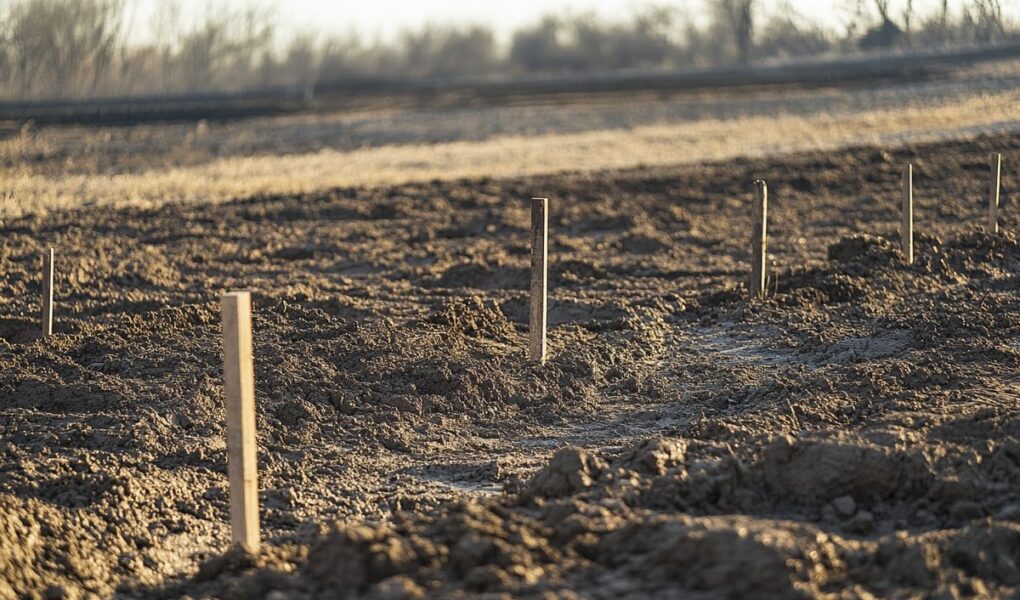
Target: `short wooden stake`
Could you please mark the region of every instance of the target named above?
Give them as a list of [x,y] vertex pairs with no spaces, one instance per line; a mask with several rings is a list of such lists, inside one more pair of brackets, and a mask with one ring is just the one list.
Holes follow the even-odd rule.
[[997,234],[999,230],[998,221],[998,211],[1000,198],[1001,182],[1001,154],[996,154],[992,156],[992,171],[990,191],[989,196],[988,221],[988,228],[991,233]]
[[755,196],[753,208],[752,251],[752,260],[749,290],[751,300],[766,297],[767,268],[766,264],[767,258],[767,217],[768,195],[766,182],[762,180],[756,180],[754,184],[755,188]]
[[913,264],[914,260],[913,225],[913,185],[912,181],[913,171],[913,165],[908,163],[903,170],[902,187],[901,230],[901,247],[904,258],[907,264]]
[[547,284],[548,198],[533,198],[531,204],[531,264],[529,350],[531,362],[544,363],[546,357],[547,317]]
[[44,337],[51,336],[53,332],[53,321],[54,309],[53,305],[54,285],[54,249],[50,248],[44,255],[43,260],[43,282],[41,307],[42,313],[42,334]]
[[260,542],[258,504],[257,459],[252,332],[251,297],[249,292],[232,292],[222,296],[222,310],[227,427],[227,440],[232,542],[243,545],[251,551],[257,551]]

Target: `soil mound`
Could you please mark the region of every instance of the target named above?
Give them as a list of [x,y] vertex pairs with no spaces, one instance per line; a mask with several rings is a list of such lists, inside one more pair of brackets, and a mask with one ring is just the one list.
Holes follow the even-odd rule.
[[[240,592],[266,597],[273,592],[317,598],[337,588],[381,598],[398,591],[412,597],[486,593],[538,597],[548,593],[609,594],[622,597],[710,595],[776,598],[814,597],[836,587],[878,594],[892,586],[909,595],[930,596],[966,588],[977,594],[1005,591],[1018,584],[1020,525],[1016,512],[1017,492],[989,481],[963,496],[970,502],[988,504],[990,489],[1014,511],[991,519],[974,513],[957,528],[940,529],[931,525],[959,523],[951,508],[930,515],[930,524],[903,529],[894,523],[906,513],[881,508],[890,497],[913,505],[945,501],[945,488],[936,484],[921,457],[901,462],[885,450],[860,441],[844,440],[836,444],[780,438],[766,448],[760,459],[740,469],[711,466],[714,451],[679,439],[648,439],[612,458],[573,448],[560,449],[517,496],[450,504],[432,514],[399,514],[388,524],[337,525],[302,550],[280,558],[273,570],[246,565],[220,570],[217,580],[188,583],[188,591],[236,598]],[[826,507],[815,519],[792,521],[783,518],[792,501]],[[755,497],[748,515],[727,508],[728,497]],[[731,473],[728,483],[720,482],[721,473]],[[876,510],[872,514],[861,506],[869,502]],[[667,504],[685,511],[664,510]]]

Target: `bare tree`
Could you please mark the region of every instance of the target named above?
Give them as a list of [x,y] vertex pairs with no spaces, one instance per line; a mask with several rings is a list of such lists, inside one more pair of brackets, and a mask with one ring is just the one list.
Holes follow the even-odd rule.
[[559,40],[559,33],[562,25],[558,19],[550,17],[545,17],[536,25],[518,30],[513,37],[509,57],[511,64],[526,71],[537,71],[545,69],[555,69],[561,66],[560,61],[563,52]]
[[676,29],[690,22],[680,20],[678,11],[659,7],[651,7],[639,12],[628,22],[606,22],[589,13],[565,18],[546,18],[534,25],[520,30],[515,34],[508,58],[511,66],[524,71],[604,70],[626,68],[663,66],[682,62],[684,52],[674,38]]
[[393,46],[376,43],[372,45],[365,45],[355,31],[343,36],[330,38],[321,46],[318,75],[320,80],[335,81],[347,78],[363,78],[384,73],[392,75],[397,74],[401,64],[400,52]]
[[890,0],[874,0],[875,7],[878,12],[880,17],[883,22],[891,22],[891,19],[889,15],[890,7]]
[[61,96],[93,92],[109,71],[119,42],[123,4],[122,0],[18,0],[11,5],[5,29],[8,51],[18,89],[26,96],[43,93]]
[[763,20],[759,15],[760,0],[709,0],[712,19],[708,27],[695,16],[681,9],[647,9],[628,21],[604,21],[592,15],[551,16],[515,32],[509,52],[501,54],[492,31],[484,27],[423,27],[405,33],[396,44],[376,41],[366,45],[354,34],[326,39],[298,32],[285,45],[277,44],[271,0],[254,0],[238,11],[237,5],[207,0],[207,12],[191,25],[184,25],[181,0],[158,0],[147,44],[127,39],[122,31],[126,0],[0,0],[0,96],[28,98],[114,94],[231,90],[280,85],[311,86],[320,81],[381,77],[452,77],[499,72],[606,70],[637,67],[708,66],[732,62],[748,63],[752,57],[791,57],[858,48],[881,51],[908,42],[915,47],[955,42],[980,43],[995,41],[1010,33],[1010,23],[1003,18],[1003,0],[958,0],[951,14],[949,0],[929,11],[914,8],[922,4],[913,0],[840,0],[849,13],[845,38],[835,40],[826,29],[797,16],[791,5],[781,3],[773,15]]
[[176,83],[175,63],[173,59],[181,35],[180,24],[181,7],[180,0],[166,0],[158,3],[152,15],[151,28],[153,33],[154,41],[152,51],[156,54],[155,58],[158,65],[157,69],[160,77],[159,90],[164,91],[172,89]]
[[[873,5],[878,14],[880,20],[879,24],[866,30],[857,41],[859,48],[867,50],[880,50],[894,47],[902,43],[905,37],[904,31],[893,19],[891,15],[891,0],[874,0]],[[903,15],[908,24],[913,12],[913,5],[912,0],[908,0],[908,4]],[[863,6],[860,5],[863,0],[858,1],[860,8],[858,14],[863,17]]]
[[909,44],[912,31],[911,27],[914,11],[914,0],[906,0],[903,12],[903,21],[904,25],[903,30]]
[[757,0],[714,0],[713,11],[716,15],[716,19],[728,29],[732,37],[736,51],[738,61],[745,64],[749,62],[753,45],[754,23],[754,16],[757,6]]
[[257,5],[241,11],[235,11],[227,7],[210,5],[205,18],[198,27],[180,34],[168,58],[173,64],[174,70],[180,73],[180,86],[189,91],[214,88],[227,89],[244,87],[250,80],[259,58],[272,46],[274,38],[272,12]]
[[755,55],[779,58],[822,54],[833,50],[833,43],[824,28],[805,19],[797,13],[790,0],[781,0],[777,5],[777,10],[763,23],[757,26],[761,34],[755,45]]
[[1002,13],[1002,8],[1000,0],[973,0],[972,4],[975,15],[974,21],[977,26],[977,36],[979,42],[991,42],[996,36],[1001,36],[1005,34],[1005,28]]
[[867,27],[866,20],[866,9],[864,0],[845,0],[840,6],[846,15],[845,28],[845,35],[847,40],[857,39],[863,29]]
[[291,42],[288,47],[286,57],[283,64],[289,79],[288,83],[300,88],[305,88],[314,85],[317,76],[318,62],[317,44],[315,38],[309,34],[299,34]]

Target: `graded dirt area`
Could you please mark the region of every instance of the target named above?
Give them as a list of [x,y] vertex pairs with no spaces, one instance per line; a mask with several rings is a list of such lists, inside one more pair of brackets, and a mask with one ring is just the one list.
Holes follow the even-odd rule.
[[[164,597],[287,598],[551,597],[1012,598],[1020,589],[1020,300],[1020,247],[1015,236],[1020,136],[1004,135],[892,150],[873,147],[712,164],[507,179],[478,179],[252,198],[210,206],[168,205],[156,209],[95,207],[7,220],[0,237],[0,598]],[[242,287],[254,291],[260,477],[264,548],[257,557],[229,551],[218,295]],[[542,369],[526,363],[529,197],[551,197],[550,360]],[[752,180],[770,182],[770,300],[746,301]],[[915,164],[917,262],[905,266],[895,245],[901,168],[908,159]],[[39,257],[48,246],[57,249],[57,335],[38,339]],[[982,230],[992,151],[1004,154],[1002,234]]]

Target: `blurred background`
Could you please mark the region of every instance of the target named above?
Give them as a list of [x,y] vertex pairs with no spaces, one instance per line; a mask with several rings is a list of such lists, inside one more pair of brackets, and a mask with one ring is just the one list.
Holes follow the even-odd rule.
[[231,0],[4,0],[0,13],[0,98],[11,100],[60,99],[285,89],[300,95],[313,94],[316,86],[347,86],[426,80],[473,80],[709,69],[742,65],[791,64],[810,59],[971,49],[1020,43],[1020,2],[997,0],[685,0],[643,3],[630,0],[531,0],[511,2],[381,0],[366,2]]
[[217,202],[263,194],[311,193],[353,186],[388,186],[441,179],[517,177],[701,163],[868,145],[883,148],[1020,131],[1020,2],[999,0],[521,0],[500,3],[465,0],[288,0],[0,0],[0,219],[45,210],[92,205],[158,206],[168,202]]

